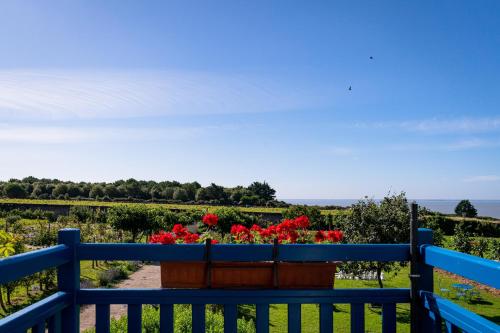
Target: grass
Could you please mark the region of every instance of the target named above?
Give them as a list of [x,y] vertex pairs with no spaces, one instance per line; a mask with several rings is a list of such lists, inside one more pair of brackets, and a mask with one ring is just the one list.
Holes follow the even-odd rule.
[[[137,203],[115,202],[109,202],[89,200],[58,200],[22,199],[13,199],[1,198],[0,203],[11,204],[24,204],[47,205],[59,205],[82,206],[93,206],[110,207],[122,205],[144,205],[152,207],[160,207],[178,210],[205,210],[209,212],[213,212],[217,209],[228,206],[195,205],[197,204],[172,204],[150,203]],[[243,212],[254,213],[268,213],[281,214],[287,208],[259,207],[243,207],[235,206]],[[322,215],[331,214],[342,214],[349,210],[321,210]]]
[[[500,297],[493,294],[480,289],[480,298],[476,301],[468,302],[462,299],[457,300],[452,292],[448,298],[455,303],[492,321],[500,324]],[[316,305],[307,304],[302,306],[302,332],[319,332],[318,324],[319,322],[319,311]],[[271,332],[278,333],[286,332],[287,314],[287,309],[286,305],[273,305],[270,310]],[[335,332],[350,332],[350,305],[346,304],[337,304],[334,309],[334,322]],[[385,275],[384,287],[389,288],[409,288],[409,281],[408,277],[409,271],[409,267],[405,267],[397,273],[390,273]],[[381,332],[381,310],[377,308],[373,308],[367,304],[365,306],[365,332]],[[410,332],[410,319],[409,304],[397,304],[397,332]],[[335,288],[378,288],[378,281],[346,280],[335,280]],[[440,288],[446,288],[452,290],[451,285],[458,282],[457,280],[440,272],[435,272],[434,276],[435,292],[441,295]]]

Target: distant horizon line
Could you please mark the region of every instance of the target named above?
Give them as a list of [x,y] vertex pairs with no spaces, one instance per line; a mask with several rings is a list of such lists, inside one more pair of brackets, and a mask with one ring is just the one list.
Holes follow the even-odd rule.
[[[444,199],[442,198],[438,199],[424,198],[408,198],[407,197],[408,201],[415,200],[419,200],[424,201],[422,200],[433,201],[453,201],[460,200],[481,201],[500,201],[500,198],[494,199],[477,199],[465,198],[467,199],[461,198],[448,198]],[[364,198],[277,198],[277,200],[283,201],[290,200],[361,200]],[[378,200],[382,200],[384,198],[378,198],[368,197],[368,199]]]

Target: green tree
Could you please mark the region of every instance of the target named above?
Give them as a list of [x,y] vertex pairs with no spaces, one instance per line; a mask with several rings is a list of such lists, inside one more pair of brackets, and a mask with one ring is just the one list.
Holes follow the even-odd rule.
[[68,185],[63,183],[60,183],[56,185],[52,191],[52,197],[56,198],[62,195],[63,195],[67,194],[68,190]]
[[97,199],[100,198],[104,197],[104,188],[103,186],[99,184],[96,184],[92,186],[90,191],[89,193],[89,197]]
[[5,196],[9,197],[10,198],[26,198],[28,194],[25,188],[22,184],[15,182],[10,182],[6,184],[5,184],[3,189]]
[[[347,215],[343,224],[345,239],[348,243],[392,244],[397,243],[409,243],[409,229],[410,213],[407,199],[404,192],[397,195],[393,195],[385,197],[378,206],[372,199],[362,200],[351,206],[351,214]],[[357,262],[344,265],[345,269],[350,272],[358,275],[367,271],[376,271],[378,281],[380,288],[384,288],[381,276],[382,272],[388,272],[400,269],[400,266],[392,262]]]
[[455,209],[455,213],[460,216],[467,217],[476,217],[477,215],[477,211],[474,206],[473,206],[469,200],[461,200],[457,205]]
[[108,208],[107,221],[114,229],[130,232],[131,236],[131,241],[135,243],[139,237],[147,233],[149,233],[156,228],[156,222],[151,219],[148,211],[145,205],[125,205],[121,206],[116,206]]
[[104,188],[104,195],[109,197],[110,198],[115,198],[120,197],[120,193],[118,189],[115,185],[111,184],[107,184]]
[[183,201],[187,201],[188,199],[188,194],[186,190],[182,188],[176,188],[173,194],[173,198],[174,200]]
[[263,183],[258,182],[254,182],[247,188],[249,192],[250,192],[265,201],[269,201],[274,199],[276,191],[269,186],[269,184],[264,181]]

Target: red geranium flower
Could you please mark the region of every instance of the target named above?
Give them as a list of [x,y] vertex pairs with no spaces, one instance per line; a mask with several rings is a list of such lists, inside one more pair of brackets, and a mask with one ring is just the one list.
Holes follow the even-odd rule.
[[334,230],[332,231],[328,231],[327,237],[329,241],[334,242],[338,242],[342,240],[343,236],[343,235],[342,231],[338,230]]
[[165,231],[161,231],[157,234],[155,234],[150,237],[149,242],[152,243],[169,244],[173,244],[175,243],[175,239],[173,235],[171,233],[163,232]]
[[258,225],[254,224],[250,229],[251,231],[255,231],[258,232],[262,231],[262,228]]
[[295,225],[299,228],[305,229],[309,227],[310,226],[310,222],[308,217],[304,215],[303,216],[297,217],[295,220]]
[[199,235],[197,234],[189,233],[189,232],[183,237],[184,243],[188,244],[190,243],[194,243],[198,242],[199,238]]
[[315,242],[319,242],[317,243],[323,242],[326,238],[325,232],[320,230],[315,234]]
[[230,232],[233,236],[236,241],[243,242],[252,242],[253,240],[253,235],[252,235],[250,230],[244,226],[239,224],[234,224],[236,225],[232,225]]
[[173,233],[179,238],[181,238],[185,236],[188,232],[187,228],[184,227],[180,224],[175,224],[172,230]]
[[214,214],[205,214],[202,219],[202,222],[207,225],[210,226],[216,226],[218,222],[218,216]]

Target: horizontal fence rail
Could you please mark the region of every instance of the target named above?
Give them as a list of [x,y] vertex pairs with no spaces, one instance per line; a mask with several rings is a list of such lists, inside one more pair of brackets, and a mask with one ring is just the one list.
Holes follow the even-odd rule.
[[63,244],[51,247],[17,255],[0,260],[0,285],[47,269],[60,266],[70,261],[71,255],[69,248]]
[[468,333],[496,333],[500,332],[500,327],[494,323],[478,315],[463,308],[448,300],[429,292],[421,292],[422,305],[429,311],[435,323],[435,327],[436,331],[441,332],[441,327],[444,322],[447,332],[459,332],[459,328]]
[[435,246],[423,245],[421,248],[421,252],[425,264],[451,272],[481,283],[500,289],[500,263],[490,260]]
[[[409,244],[324,244],[320,245],[310,244],[289,244],[278,246],[278,252],[276,260],[283,261],[408,261],[410,257]],[[78,245],[78,259],[83,260],[137,260],[160,261],[203,261],[205,257],[205,245],[199,244],[181,244],[171,245],[149,244],[109,244],[87,243]],[[273,261],[273,245],[248,245],[224,244],[211,246],[211,259],[215,261]]]
[[78,304],[256,304],[260,303],[279,304],[350,303],[409,303],[409,289],[402,288],[372,289],[359,289],[304,290],[212,290],[206,289],[200,290],[194,289],[190,290],[168,289],[82,289],[78,292],[77,299]]
[[61,333],[61,311],[70,305],[73,301],[72,297],[66,293],[62,292],[58,292],[7,317],[0,320],[0,333],[12,333],[25,332],[32,327],[32,333],[40,333],[45,332],[46,325],[49,333]]

